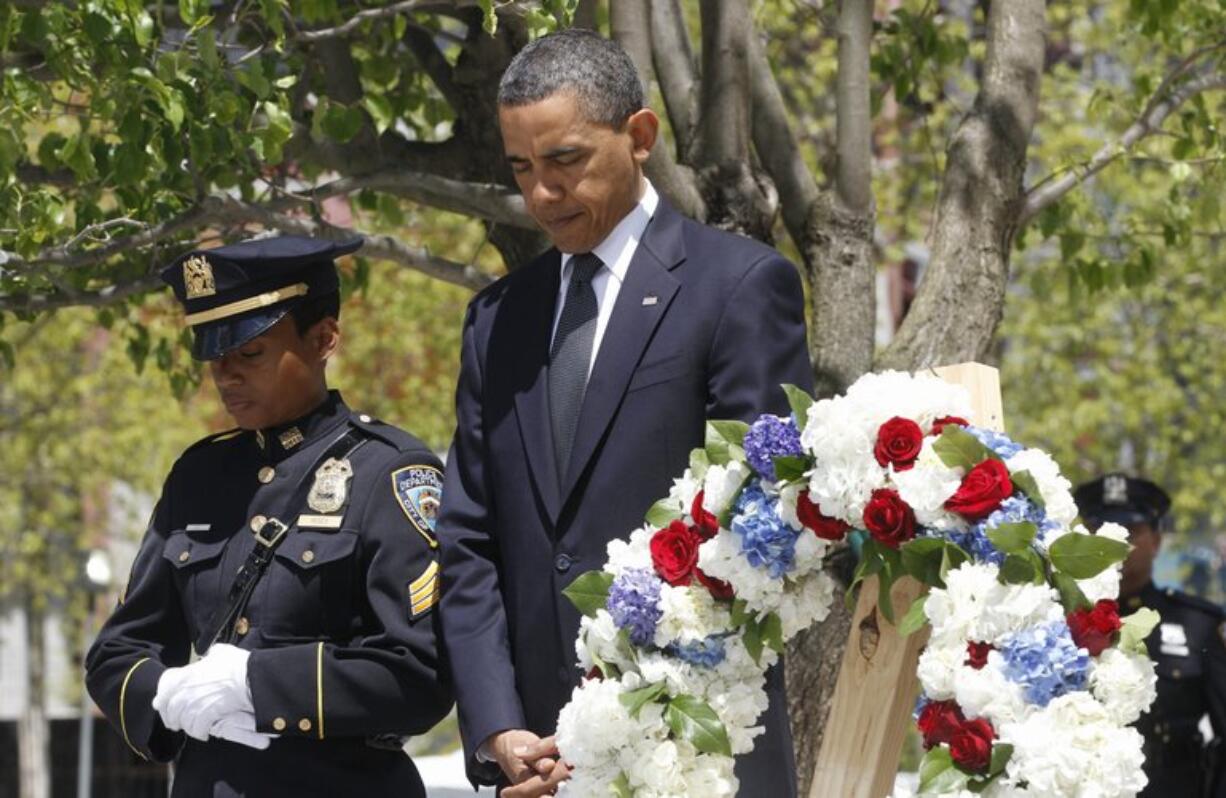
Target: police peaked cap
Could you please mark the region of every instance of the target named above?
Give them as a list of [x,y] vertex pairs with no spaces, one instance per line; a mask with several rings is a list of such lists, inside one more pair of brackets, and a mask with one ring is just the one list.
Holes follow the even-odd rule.
[[1156,484],[1148,480],[1113,473],[1105,475],[1077,487],[1074,491],[1074,498],[1083,517],[1087,522],[1100,523],[1114,522],[1124,525],[1147,523],[1157,529],[1161,520],[1172,506],[1170,496]]

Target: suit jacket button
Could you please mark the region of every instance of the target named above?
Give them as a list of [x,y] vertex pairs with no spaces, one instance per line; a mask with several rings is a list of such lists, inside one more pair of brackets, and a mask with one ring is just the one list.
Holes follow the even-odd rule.
[[241,617],[236,622],[235,627],[235,631],[239,636],[246,635],[249,631],[250,627],[249,620],[245,617]]
[[287,723],[285,719],[281,717],[278,717],[273,720],[272,724],[275,731],[284,731],[287,725]]
[[555,558],[555,568],[560,573],[565,573],[569,571],[572,566],[574,561],[568,554],[560,553]]

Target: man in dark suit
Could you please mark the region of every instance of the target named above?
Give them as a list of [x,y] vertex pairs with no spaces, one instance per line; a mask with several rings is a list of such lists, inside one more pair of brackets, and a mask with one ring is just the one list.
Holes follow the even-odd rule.
[[[760,412],[788,412],[781,383],[813,386],[805,339],[802,287],[794,266],[766,245],[694,223],[671,208],[643,177],[643,166],[657,137],[658,119],[645,105],[634,64],[619,46],[588,31],[568,30],[532,42],[514,59],[499,85],[500,123],[504,146],[529,211],[551,238],[554,248],[476,296],[467,311],[457,398],[457,429],[448,464],[439,528],[442,558],[444,640],[454,669],[469,775],[475,783],[515,784],[502,793],[509,798],[550,794],[567,773],[551,741],[557,715],[579,681],[574,644],[580,617],[561,592],[577,575],[603,566],[608,541],[627,536],[687,465],[689,449],[703,444],[706,419],[754,419]],[[778,666],[768,676],[769,707],[754,752],[737,764],[742,796],[794,796],[795,776],[782,673]]]

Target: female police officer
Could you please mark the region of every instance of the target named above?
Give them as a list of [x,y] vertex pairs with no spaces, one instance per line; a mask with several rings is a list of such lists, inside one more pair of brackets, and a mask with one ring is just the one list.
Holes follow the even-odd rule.
[[186,254],[161,273],[186,309],[197,359],[208,361],[213,381],[239,429],[206,438],[188,449],[174,465],[136,558],[128,588],[86,659],[88,690],[132,750],[144,758],[177,762],[173,796],[391,795],[426,796],[420,778],[401,746],[405,736],[425,732],[447,713],[452,702],[438,654],[432,609],[437,597],[437,561],[433,525],[441,487],[441,464],[419,440],[397,428],[351,412],[336,392],[328,392],[324,369],[339,340],[338,278],[333,258],[356,250],[361,241],[340,243],[282,236]]

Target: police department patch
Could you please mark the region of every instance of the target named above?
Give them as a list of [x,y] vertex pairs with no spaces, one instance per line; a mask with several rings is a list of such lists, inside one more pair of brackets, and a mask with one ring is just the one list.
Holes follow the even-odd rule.
[[408,466],[392,473],[393,490],[399,504],[415,528],[428,542],[432,548],[438,545],[434,535],[442,492],[442,474],[438,469],[428,466]]

